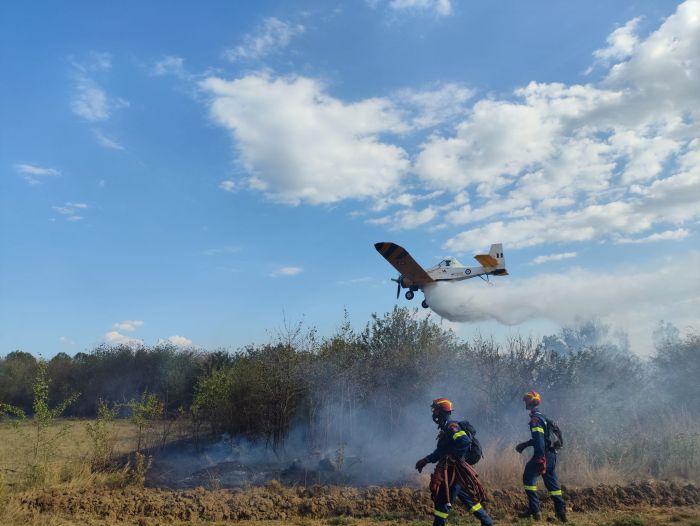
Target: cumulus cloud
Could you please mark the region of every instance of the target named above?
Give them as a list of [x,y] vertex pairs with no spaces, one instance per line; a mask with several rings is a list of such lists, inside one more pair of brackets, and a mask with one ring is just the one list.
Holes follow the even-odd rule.
[[183,336],[173,335],[168,338],[167,341],[172,344],[176,346],[184,347],[188,347],[192,346],[193,342],[189,339]]
[[567,252],[565,253],[558,253],[554,254],[537,256],[533,259],[532,264],[538,265],[553,261],[558,261],[566,259],[575,258],[578,254],[575,252]]
[[461,120],[450,133],[434,133],[423,143],[413,168],[428,187],[471,193],[468,203],[456,204],[444,214],[447,223],[464,225],[468,228],[448,239],[444,247],[461,253],[481,247],[486,239],[501,239],[511,247],[524,247],[563,241],[642,239],[657,240],[653,230],[672,227],[669,231],[678,232],[700,218],[700,138],[700,51],[700,1],[688,0],[645,39],[636,36],[637,18],[616,31],[608,40],[606,51],[597,56],[617,61],[598,84],[575,85],[533,82],[514,91],[512,99],[483,99],[476,102],[465,119]]
[[[651,350],[651,328],[660,319],[673,319],[684,325],[698,326],[700,319],[697,314],[700,303],[700,274],[686,270],[700,266],[700,252],[691,252],[681,258],[673,257],[645,268],[610,269],[603,273],[579,269],[570,270],[563,274],[545,273],[517,281],[496,280],[491,287],[474,280],[455,283],[444,282],[425,289],[427,303],[439,315],[452,321],[469,322],[495,320],[503,324],[512,325],[535,319],[547,319],[562,325],[568,325],[587,318],[599,318],[630,329],[633,348],[644,353]],[[683,280],[676,279],[680,275],[684,276]]]
[[452,14],[452,7],[451,0],[390,0],[389,7],[397,11],[403,11],[407,10],[412,11],[431,11],[440,16],[447,16]]
[[225,55],[230,61],[234,62],[244,60],[256,60],[277,52],[287,47],[293,38],[303,33],[305,30],[304,25],[285,22],[274,17],[269,17],[264,20],[262,24],[255,32],[245,35],[241,44],[229,50],[225,51]]
[[417,130],[428,128],[464,117],[468,110],[467,103],[474,95],[474,90],[457,83],[447,83],[445,84],[437,84],[432,88],[423,90],[405,89],[399,91],[392,97],[398,106],[403,106],[408,113],[409,126]]
[[277,277],[292,276],[297,275],[304,271],[302,267],[288,266],[284,266],[286,267],[281,267],[276,270],[269,275],[272,277]]
[[19,163],[14,166],[17,172],[23,175],[24,179],[30,184],[40,184],[41,180],[40,179],[44,177],[52,177],[61,175],[60,171],[54,168],[48,168],[30,164]]
[[615,60],[622,60],[627,58],[633,54],[639,44],[639,40],[636,33],[638,25],[641,19],[638,17],[629,21],[623,26],[612,32],[606,39],[607,47],[594,51],[593,55],[596,59],[605,63]]
[[121,345],[140,346],[144,344],[144,342],[142,339],[132,338],[126,335],[122,334],[117,331],[109,331],[105,334],[104,338],[107,343],[114,345]]
[[144,325],[144,321],[140,320],[126,320],[126,321],[115,323],[112,327],[112,329],[125,331],[132,332]]
[[380,134],[406,130],[400,115],[389,100],[378,98],[345,103],[327,94],[323,85],[314,79],[302,77],[273,77],[265,73],[256,73],[231,81],[209,77],[199,85],[211,96],[211,113],[213,118],[233,133],[239,158],[249,174],[248,185],[275,200],[293,204],[304,202],[312,204],[331,203],[348,198],[361,199],[384,195],[396,186],[410,165],[403,148],[381,141]]

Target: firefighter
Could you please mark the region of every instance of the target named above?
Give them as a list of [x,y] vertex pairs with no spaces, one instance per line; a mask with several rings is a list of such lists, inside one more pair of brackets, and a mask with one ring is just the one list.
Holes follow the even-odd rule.
[[469,434],[462,428],[458,422],[450,419],[453,408],[452,402],[445,398],[438,398],[431,403],[432,419],[438,426],[439,430],[437,447],[434,452],[418,461],[415,466],[419,473],[429,463],[439,463],[435,473],[431,479],[431,490],[435,504],[433,526],[444,526],[451,510],[451,504],[457,496],[483,525],[491,526],[494,522],[483,507],[480,501],[476,500],[456,481],[449,487],[449,496],[447,491],[442,490],[443,479],[433,487],[441,465],[439,462],[444,461],[449,457],[453,459],[462,459],[469,450],[472,440]]
[[533,390],[524,394],[523,400],[530,415],[529,427],[531,434],[531,439],[516,446],[516,450],[519,454],[526,448],[532,446],[534,450],[532,458],[526,463],[523,475],[523,482],[528,501],[528,510],[521,514],[523,518],[530,517],[538,521],[541,517],[540,508],[540,502],[537,491],[537,480],[541,476],[553,502],[557,518],[563,522],[567,522],[565,503],[562,496],[562,491],[556,473],[556,465],[557,459],[556,450],[546,444],[545,437],[547,433],[547,421],[545,417],[539,410],[539,405],[541,401],[541,397],[539,393]]

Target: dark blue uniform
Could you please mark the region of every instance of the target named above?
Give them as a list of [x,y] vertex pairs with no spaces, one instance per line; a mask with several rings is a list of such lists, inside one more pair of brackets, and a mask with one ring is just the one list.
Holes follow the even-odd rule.
[[531,439],[523,445],[527,447],[532,446],[534,450],[533,457],[527,462],[523,475],[523,482],[528,500],[529,509],[532,514],[539,513],[540,509],[540,501],[537,492],[538,467],[537,458],[546,457],[546,471],[542,478],[558,514],[565,512],[565,505],[562,495],[562,491],[556,473],[557,454],[554,450],[546,451],[545,442],[546,419],[543,414],[535,410],[530,413],[530,425]]
[[[447,455],[457,458],[464,457],[471,444],[471,438],[467,432],[462,429],[458,422],[449,420],[440,427],[442,435],[434,452],[427,456],[426,460],[430,463],[436,463]],[[481,521],[482,525],[492,525],[492,520],[483,508],[480,502],[474,502],[469,494],[462,490],[457,482],[450,487],[450,502],[442,490],[435,504],[433,526],[444,526],[450,512],[450,503],[458,497],[475,517]]]

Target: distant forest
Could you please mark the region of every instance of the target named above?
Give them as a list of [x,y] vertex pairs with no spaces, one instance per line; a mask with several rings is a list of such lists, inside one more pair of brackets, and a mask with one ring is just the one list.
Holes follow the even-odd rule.
[[[700,466],[700,334],[681,334],[672,324],[660,322],[654,332],[656,355],[643,359],[629,350],[626,339],[599,323],[587,323],[542,339],[512,338],[502,345],[488,338],[461,339],[434,319],[421,317],[414,311],[398,307],[388,313],[373,316],[361,331],[354,330],[346,319],[332,336],[319,338],[315,330],[299,325],[283,330],[268,343],[246,347],[235,351],[184,349],[165,344],[154,346],[102,346],[70,356],[62,352],[47,361],[51,400],[55,404],[74,393],[81,394],[63,415],[73,417],[95,417],[99,400],[119,404],[149,392],[164,402],[164,418],[184,415],[207,426],[208,430],[264,441],[272,447],[282,445],[292,430],[302,430],[310,444],[327,445],[339,440],[351,441],[353,433],[371,421],[380,421],[388,434],[409,429],[419,420],[429,418],[428,404],[436,396],[452,396],[460,413],[476,419],[483,437],[502,440],[522,434],[522,393],[532,388],[542,392],[548,414],[560,421],[571,442],[594,450],[595,442],[608,441],[607,454],[614,455],[621,436],[658,437],[659,426],[693,439],[677,447],[689,447]],[[37,357],[17,350],[0,359],[0,402],[32,411],[32,382],[37,370]]]

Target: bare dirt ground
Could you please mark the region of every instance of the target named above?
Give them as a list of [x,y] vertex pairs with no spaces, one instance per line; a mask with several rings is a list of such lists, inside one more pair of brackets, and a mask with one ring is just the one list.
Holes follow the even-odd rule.
[[[152,526],[163,524],[217,524],[230,521],[254,521],[258,524],[284,524],[313,525],[317,524],[360,525],[381,522],[400,524],[429,524],[432,505],[427,491],[408,488],[369,487],[361,488],[326,486],[304,487],[288,487],[272,482],[268,486],[235,490],[179,490],[126,488],[113,490],[96,488],[63,488],[31,491],[12,495],[11,505],[17,518],[24,516],[27,523],[53,525],[86,524],[95,525],[119,523]],[[659,524],[675,524],[700,525],[700,488],[691,484],[685,485],[663,482],[641,482],[624,486],[602,485],[592,488],[564,490],[574,524],[633,526]],[[520,490],[494,490],[487,505],[490,512],[503,523],[518,522],[514,514],[524,508],[525,500]],[[451,524],[470,523],[464,513],[456,512]],[[545,514],[552,512],[546,503]]]

